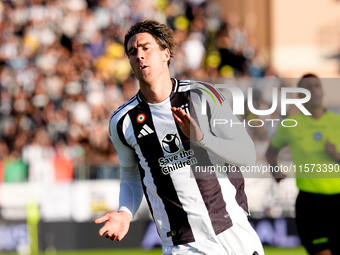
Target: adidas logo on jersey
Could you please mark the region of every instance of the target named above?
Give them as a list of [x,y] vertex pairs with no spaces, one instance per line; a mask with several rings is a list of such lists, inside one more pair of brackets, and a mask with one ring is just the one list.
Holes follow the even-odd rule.
[[138,137],[139,138],[141,138],[150,134],[151,134],[155,132],[146,124],[144,124],[144,125],[140,131]]

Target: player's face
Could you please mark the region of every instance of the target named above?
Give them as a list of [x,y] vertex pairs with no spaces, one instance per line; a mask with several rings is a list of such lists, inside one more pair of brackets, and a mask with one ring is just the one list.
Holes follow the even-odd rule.
[[148,33],[140,33],[135,35],[130,38],[127,45],[129,61],[133,71],[136,77],[141,83],[145,83],[150,84],[160,78],[164,72],[168,70],[167,62],[170,56],[168,49],[162,50],[152,35]]
[[311,97],[310,101],[306,103],[306,107],[312,108],[319,107],[322,105],[323,90],[322,87],[320,80],[317,78],[304,78],[306,79],[302,82],[301,87],[306,89],[310,91],[311,95]]

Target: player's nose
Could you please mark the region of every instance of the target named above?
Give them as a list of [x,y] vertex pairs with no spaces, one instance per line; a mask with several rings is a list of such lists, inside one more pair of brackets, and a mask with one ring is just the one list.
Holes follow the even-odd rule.
[[136,55],[137,55],[137,59],[140,60],[144,59],[145,57],[144,52],[140,49],[138,49]]

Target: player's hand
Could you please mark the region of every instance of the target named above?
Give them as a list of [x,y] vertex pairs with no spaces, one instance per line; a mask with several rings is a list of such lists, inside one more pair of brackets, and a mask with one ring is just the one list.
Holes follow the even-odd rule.
[[286,178],[286,175],[279,171],[280,172],[272,172],[272,174],[276,182],[279,183],[284,179]]
[[191,119],[189,114],[185,113],[183,109],[181,108],[172,107],[171,109],[173,114],[174,118],[180,127],[182,131],[187,137],[192,139],[196,141],[199,141],[203,139],[203,133],[194,119]]
[[118,241],[122,240],[127,233],[129,229],[130,223],[132,219],[130,215],[127,212],[121,211],[117,212],[113,212],[109,213],[99,218],[98,218],[94,221],[97,225],[98,224],[105,222],[104,226],[99,230],[99,234],[101,237],[104,233],[106,238],[110,238],[112,240],[118,240]]
[[340,159],[340,154],[337,150],[334,144],[328,141],[327,141],[326,145],[326,149],[327,153],[328,153],[334,157],[334,159],[339,161]]

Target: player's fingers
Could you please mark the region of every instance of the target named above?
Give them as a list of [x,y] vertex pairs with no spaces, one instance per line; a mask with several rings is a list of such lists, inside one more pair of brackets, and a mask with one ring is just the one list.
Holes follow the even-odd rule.
[[115,241],[117,239],[116,235],[113,235],[109,238],[113,241]]
[[121,231],[117,233],[116,237],[117,241],[120,241],[125,237],[126,233],[127,232]]
[[111,239],[113,241],[118,240],[117,236],[114,234],[105,233],[105,237]]
[[178,108],[178,112],[183,122],[191,123],[190,122],[190,115],[185,112],[182,108]]
[[117,236],[118,235],[113,232],[109,230],[107,230],[104,235],[106,238],[110,238],[111,239]]
[[104,222],[108,220],[108,216],[107,215],[103,215],[105,216],[100,217],[96,219],[95,219],[94,223],[97,224],[103,223]]
[[177,108],[173,107],[171,109],[174,116],[177,116],[179,119],[180,115],[178,111]]
[[184,110],[181,108],[177,108],[177,113],[183,118],[185,118],[186,114]]
[[108,234],[109,236],[108,229],[105,225],[99,230],[99,235],[101,236],[105,233],[106,236]]
[[180,108],[172,107],[171,110],[175,113],[177,114],[175,115],[182,116],[186,113]]
[[183,119],[189,123],[191,122],[191,120],[190,115],[185,113],[183,117]]
[[183,116],[179,113],[175,107],[174,106],[172,112],[174,117],[177,122],[182,123],[183,119]]
[[112,234],[110,235],[109,233],[105,233],[105,237],[109,239],[114,240],[116,239],[116,236]]
[[174,110],[173,112],[182,122],[189,123],[190,123],[190,116],[184,112],[184,110],[180,108],[174,108],[173,106]]
[[181,118],[180,118],[175,114],[177,113],[173,113],[173,116],[175,120],[178,124],[181,124],[182,122]]

